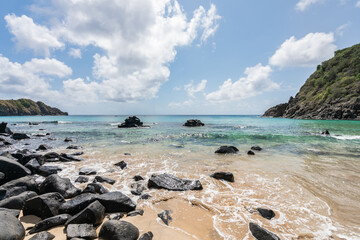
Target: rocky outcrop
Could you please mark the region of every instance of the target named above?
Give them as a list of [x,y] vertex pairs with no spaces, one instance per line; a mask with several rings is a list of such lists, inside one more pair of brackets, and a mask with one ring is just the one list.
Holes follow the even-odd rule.
[[53,175],[48,176],[42,183],[39,188],[41,193],[45,193],[56,192],[60,193],[64,198],[71,198],[79,194],[80,194],[81,190],[76,188],[71,182],[70,179],[66,178],[62,178],[55,174],[51,174]]
[[29,215],[34,215],[39,217],[43,219],[58,215],[58,210],[61,204],[65,202],[65,201],[61,194],[57,193],[48,193],[42,195],[31,198],[26,201],[24,206],[23,211],[24,216]]
[[234,154],[238,152],[239,151],[236,147],[232,146],[222,146],[216,150],[215,153],[220,154]]
[[0,166],[1,172],[5,174],[4,178],[0,180],[0,185],[15,179],[17,179],[31,174],[31,171],[20,164],[14,160],[10,159],[11,158],[1,157],[0,155]]
[[54,108],[47,105],[42,102],[38,101],[39,102],[35,102],[29,99],[19,99],[17,100],[0,100],[0,116],[17,116],[40,115],[68,115],[68,113],[67,112],[63,112],[57,108]]
[[25,230],[23,226],[19,220],[11,214],[6,212],[0,212],[0,239],[3,240],[20,240],[24,239],[25,235]]
[[65,224],[65,225],[74,224],[81,224],[86,223],[96,225],[100,225],[102,222],[105,216],[105,208],[99,201],[95,201],[83,210],[68,220]]
[[139,121],[141,120],[135,116],[131,116],[133,117],[127,117],[129,118],[125,119],[125,122],[118,125],[118,128],[129,128],[144,127],[148,127],[143,125],[143,122]]
[[148,188],[165,189],[173,191],[178,191],[197,190],[201,190],[203,189],[201,184],[199,180],[189,180],[178,178],[172,175],[168,174],[164,174],[156,175],[152,175],[148,182]]
[[307,80],[295,97],[291,97],[287,103],[277,105],[269,109],[264,113],[263,117],[277,117],[303,119],[323,119],[360,120],[360,43],[351,47],[342,50],[336,51],[333,58],[318,65],[317,69]]
[[182,126],[192,127],[196,127],[202,126],[206,125],[199,120],[197,119],[189,119],[191,120],[187,120],[187,122]]

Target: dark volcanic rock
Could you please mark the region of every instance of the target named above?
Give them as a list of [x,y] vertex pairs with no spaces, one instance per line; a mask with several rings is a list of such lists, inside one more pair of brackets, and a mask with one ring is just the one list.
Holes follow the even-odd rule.
[[330,132],[328,130],[324,130],[326,131],[322,132],[323,135],[330,135]]
[[64,198],[71,198],[79,194],[80,194],[81,190],[76,188],[71,182],[70,179],[66,178],[62,178],[55,174],[51,174],[53,175],[48,176],[42,183],[39,188],[41,193],[57,192],[61,194]]
[[71,217],[71,215],[65,214],[60,214],[62,215],[58,215],[48,218],[47,218],[37,223],[29,232],[31,234],[33,234],[39,232],[48,230],[54,227],[61,226],[65,224]]
[[64,198],[63,197],[60,193],[49,193],[31,198],[26,201],[24,206],[23,211],[24,216],[29,215],[35,215],[43,219],[58,215],[58,210],[61,204],[65,202]]
[[96,176],[94,180],[94,183],[98,182],[103,183],[103,182],[113,185],[115,183],[115,179],[114,181],[113,179],[99,176]]
[[212,174],[211,173],[210,177],[221,180],[224,180],[230,182],[234,182],[234,177],[232,173],[230,172],[216,172]]
[[253,146],[252,145],[251,150],[260,151],[263,149],[259,146]]
[[275,218],[275,214],[274,211],[270,209],[258,208],[257,209],[257,210],[261,216],[265,218],[271,220],[274,216]]
[[193,127],[204,126],[205,124],[200,121],[201,120],[195,119],[189,119],[191,120],[187,120],[187,122],[182,126]]
[[86,208],[88,205],[95,201],[96,201],[96,196],[95,194],[87,193],[83,193],[85,194],[81,194],[67,201],[60,206],[59,211],[61,213],[67,213],[71,215],[74,215]]
[[26,177],[19,178],[6,183],[0,186],[0,200],[6,198],[14,196],[26,191],[38,191],[36,182],[33,178],[32,176],[24,176]]
[[119,220],[124,217],[124,214],[122,213],[113,213],[115,214],[111,214],[106,217],[110,220]]
[[175,177],[175,176],[168,174],[164,174],[156,175],[152,175],[148,182],[148,188],[154,188],[161,189],[161,188],[173,191],[177,191],[196,190],[202,190],[202,186],[199,180],[187,180]]
[[72,142],[73,140],[67,137],[64,139],[64,142]]
[[16,196],[14,196],[4,199],[0,201],[0,207],[3,208],[16,209],[21,210],[23,207],[26,201],[27,200],[36,196],[38,195],[34,192],[30,191],[28,192],[24,192]]
[[85,183],[89,181],[89,178],[84,176],[80,176],[74,181],[77,183]]
[[34,174],[37,173],[38,168],[41,166],[36,158],[32,159],[24,166],[27,168]]
[[46,150],[51,149],[51,147],[45,144],[43,144],[39,145],[39,147],[35,150],[39,151],[43,151]]
[[12,134],[12,131],[7,127],[7,123],[6,122],[2,122],[1,124],[0,122],[0,133],[11,134]]
[[55,238],[56,237],[52,234],[48,232],[44,231],[45,232],[41,232],[30,238],[29,240],[51,240]]
[[132,178],[136,181],[140,181],[145,179],[141,176],[139,175],[138,175],[137,175]]
[[74,157],[72,154],[61,153],[60,156],[60,161],[65,162],[77,161],[78,162],[83,161],[83,159]]
[[140,236],[139,240],[152,240],[153,238],[153,234],[150,230],[149,232],[145,233],[144,234]]
[[44,177],[47,177],[53,174],[57,174],[59,171],[63,171],[61,170],[63,169],[58,166],[40,166],[37,170],[37,174],[38,174]]
[[130,223],[125,221],[121,221],[109,220],[103,224],[100,230],[99,237],[99,239],[106,240],[137,240],[139,236],[139,230],[134,225]]
[[1,172],[5,174],[5,177],[1,180],[0,181],[0,185],[15,179],[17,179],[31,174],[31,171],[20,164],[14,160],[10,159],[11,158],[1,157],[0,155],[0,166]]
[[137,209],[137,210],[132,211],[128,213],[127,212],[127,217],[131,217],[139,215],[143,216],[144,212],[145,211],[141,209]]
[[222,146],[216,150],[215,153],[220,154],[233,154],[238,152],[239,151],[236,147],[232,146]]
[[13,209],[4,208],[0,208],[0,216],[2,212],[5,212],[10,214],[17,218],[19,217],[20,213],[21,210]]
[[249,229],[250,229],[252,235],[258,240],[280,240],[280,238],[276,235],[254,223],[251,222],[249,225]]
[[0,239],[3,240],[20,240],[24,239],[25,235],[25,230],[23,226],[19,220],[11,214],[6,212],[0,212]]
[[142,193],[145,189],[145,186],[143,184],[139,183],[133,183],[132,185],[131,183],[131,188],[135,189],[130,191],[132,192],[131,193],[134,195],[138,195],[138,196],[142,194]]
[[11,139],[18,140],[22,140],[31,138],[26,134],[22,133],[13,133],[11,137],[13,138]]
[[105,208],[99,201],[95,201],[88,206],[83,210],[68,220],[65,225],[74,224],[79,224],[86,223],[96,225],[100,225],[102,222],[105,216]]
[[147,194],[144,194],[140,196],[140,199],[145,200],[147,200],[151,198],[151,195]]
[[108,190],[102,185],[98,183],[89,183],[86,187],[82,192],[83,193],[87,193],[102,194],[107,193],[110,191]]
[[96,170],[89,168],[87,168],[83,167],[85,168],[80,168],[79,171],[79,175],[96,175],[97,171],[96,173]]
[[70,149],[77,150],[82,148],[79,146],[71,145],[69,146],[65,149]]
[[170,210],[165,210],[159,214],[158,215],[159,218],[167,225],[169,225],[169,222],[172,221],[172,216],[171,218],[170,213],[172,213],[172,211]]
[[246,153],[249,155],[255,155],[255,153],[251,150],[250,150]]
[[113,165],[120,167],[122,169],[126,168],[127,167],[127,163],[125,161],[121,161]]
[[97,236],[95,228],[90,224],[69,224],[66,228],[66,234],[68,239],[75,238],[83,238],[88,240],[97,238]]
[[133,117],[128,117],[126,120],[125,118],[125,122],[120,124],[119,126],[118,124],[118,128],[129,128],[140,127],[144,127],[143,122],[139,121],[141,120],[135,116],[131,116]]

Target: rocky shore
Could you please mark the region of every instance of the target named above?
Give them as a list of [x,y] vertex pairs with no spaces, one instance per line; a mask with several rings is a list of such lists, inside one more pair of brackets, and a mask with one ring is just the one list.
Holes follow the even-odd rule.
[[[149,240],[156,238],[151,229],[140,231],[136,224],[131,223],[134,216],[141,217],[148,214],[146,210],[137,208],[137,204],[132,200],[132,196],[138,196],[143,201],[148,201],[151,197],[147,190],[170,191],[180,192],[189,191],[203,191],[204,188],[200,180],[184,179],[165,172],[161,174],[153,174],[145,181],[144,176],[138,175],[133,177],[131,197],[118,191],[109,191],[104,185],[112,185],[118,180],[102,176],[92,166],[80,168],[78,178],[73,182],[68,178],[62,178],[57,174],[63,170],[58,163],[76,163],[88,161],[80,157],[84,152],[65,153],[53,151],[45,143],[40,145],[37,149],[27,149],[25,144],[23,149],[11,150],[7,148],[15,141],[30,141],[35,137],[20,133],[14,133],[8,128],[6,123],[2,123],[0,143],[1,143],[0,170],[0,229],[7,229],[0,232],[0,239],[53,239],[57,236],[49,232],[59,229],[58,234],[69,239],[102,239],[106,240],[129,239]],[[263,228],[257,223],[249,222],[249,229],[254,239],[280,239],[277,235]],[[167,209],[153,216],[167,226],[171,227],[175,210]],[[233,183],[237,178],[230,172],[214,172],[207,178],[213,178],[219,181]],[[239,154],[239,150],[233,146],[221,146],[213,153],[220,155]],[[255,213],[268,221],[275,217],[276,213],[270,209],[258,208]],[[68,145],[71,139],[67,137],[64,141],[64,147],[71,150],[78,150],[80,146]],[[114,164],[113,166],[125,170],[129,167],[126,162],[122,161]],[[258,151],[263,150],[258,146],[253,146],[250,151]],[[82,183],[84,187],[78,188],[74,183]],[[90,176],[94,176],[93,181],[90,181]],[[36,219],[29,221],[24,221],[27,219]]]

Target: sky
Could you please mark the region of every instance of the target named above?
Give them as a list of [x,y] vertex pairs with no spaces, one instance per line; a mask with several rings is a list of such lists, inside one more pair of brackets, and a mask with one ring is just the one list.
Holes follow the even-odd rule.
[[360,0],[184,0],[2,0],[0,4],[0,99],[30,98],[57,107],[74,115],[91,114],[95,115],[166,114],[223,114],[236,115],[261,114],[271,106],[288,101],[289,97],[296,94],[318,64],[334,56],[334,51],[360,43]]

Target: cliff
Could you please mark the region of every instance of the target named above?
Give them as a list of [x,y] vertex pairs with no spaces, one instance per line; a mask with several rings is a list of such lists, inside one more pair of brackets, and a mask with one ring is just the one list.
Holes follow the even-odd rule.
[[42,102],[38,101],[39,102],[35,102],[29,99],[19,99],[17,100],[0,100],[0,116],[15,116],[38,115],[68,115],[68,113],[67,112],[63,112],[57,108],[54,108],[47,105]]
[[288,103],[279,104],[269,109],[264,113],[263,117],[278,117],[304,119],[333,119],[360,120],[360,43],[349,48],[336,51],[334,57],[318,66],[316,71],[310,76],[295,97],[290,97]]

